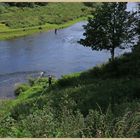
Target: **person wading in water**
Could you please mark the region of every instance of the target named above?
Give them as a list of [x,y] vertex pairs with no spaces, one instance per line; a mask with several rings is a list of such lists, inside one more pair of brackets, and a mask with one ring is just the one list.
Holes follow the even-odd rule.
[[55,34],[57,34],[57,29],[55,29]]

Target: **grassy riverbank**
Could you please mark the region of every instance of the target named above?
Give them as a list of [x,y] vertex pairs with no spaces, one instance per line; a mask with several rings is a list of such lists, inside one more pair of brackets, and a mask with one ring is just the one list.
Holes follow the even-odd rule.
[[5,40],[14,38],[28,35],[35,33],[46,31],[57,29],[60,29],[68,27],[78,22],[82,21],[86,21],[88,17],[79,17],[81,18],[77,18],[77,19],[66,22],[67,23],[56,25],[58,24],[52,24],[46,23],[45,25],[32,27],[25,28],[11,29],[7,27],[3,24],[0,24],[0,40]]
[[140,51],[139,47],[133,51],[133,53],[126,54],[120,57],[115,59],[114,62],[109,62],[98,67],[98,66],[89,70],[84,72],[67,75],[58,80],[53,79],[53,85],[48,89],[48,82],[47,78],[43,78],[39,80],[30,79],[29,85],[25,84],[18,87],[16,92],[21,94],[14,100],[2,101],[0,108],[0,137],[140,137],[140,93],[139,95],[140,87]]
[[88,15],[90,15],[90,12],[95,8],[88,7],[86,6],[82,3],[49,3],[45,6],[38,6],[33,8],[25,7],[21,7],[0,5],[0,40],[10,39],[16,37],[23,36],[38,32],[51,30],[57,28],[62,28],[67,27],[77,22],[82,21],[87,19]]

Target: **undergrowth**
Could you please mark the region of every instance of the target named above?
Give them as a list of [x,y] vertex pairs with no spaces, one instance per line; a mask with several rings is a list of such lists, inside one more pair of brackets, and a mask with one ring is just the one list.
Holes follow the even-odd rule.
[[99,67],[96,67],[87,71],[70,75],[65,76],[57,80],[53,79],[53,84],[48,88],[48,78],[43,78],[38,80],[36,79],[30,79],[30,84],[18,86],[16,91],[18,91],[19,95],[15,100],[9,101],[5,101],[1,102],[2,106],[0,108],[0,137],[84,137],[103,137],[112,138],[116,137],[121,138],[140,137],[140,93],[139,95],[140,87],[140,55],[138,47],[135,51],[135,48],[132,53],[125,54],[119,58],[115,58],[114,62],[109,62]]

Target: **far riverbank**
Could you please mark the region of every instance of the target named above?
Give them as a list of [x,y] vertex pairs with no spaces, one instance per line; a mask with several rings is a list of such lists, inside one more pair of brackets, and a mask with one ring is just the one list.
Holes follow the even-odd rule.
[[88,19],[88,15],[87,17],[81,17],[67,22],[63,24],[52,24],[46,23],[46,24],[41,26],[37,26],[25,28],[11,29],[5,26],[4,24],[0,24],[0,26],[3,26],[3,30],[1,31],[0,32],[1,36],[0,34],[0,40],[6,40],[15,38],[29,35],[40,32],[46,31],[46,32],[50,30],[59,29],[65,28],[70,26],[78,22],[82,21],[86,21]]

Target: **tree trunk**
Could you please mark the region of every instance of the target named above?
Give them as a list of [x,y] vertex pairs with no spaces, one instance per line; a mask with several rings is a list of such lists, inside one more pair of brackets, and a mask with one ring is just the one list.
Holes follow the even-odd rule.
[[114,53],[115,49],[113,48],[110,50],[111,54],[111,61],[115,60],[114,59]]

